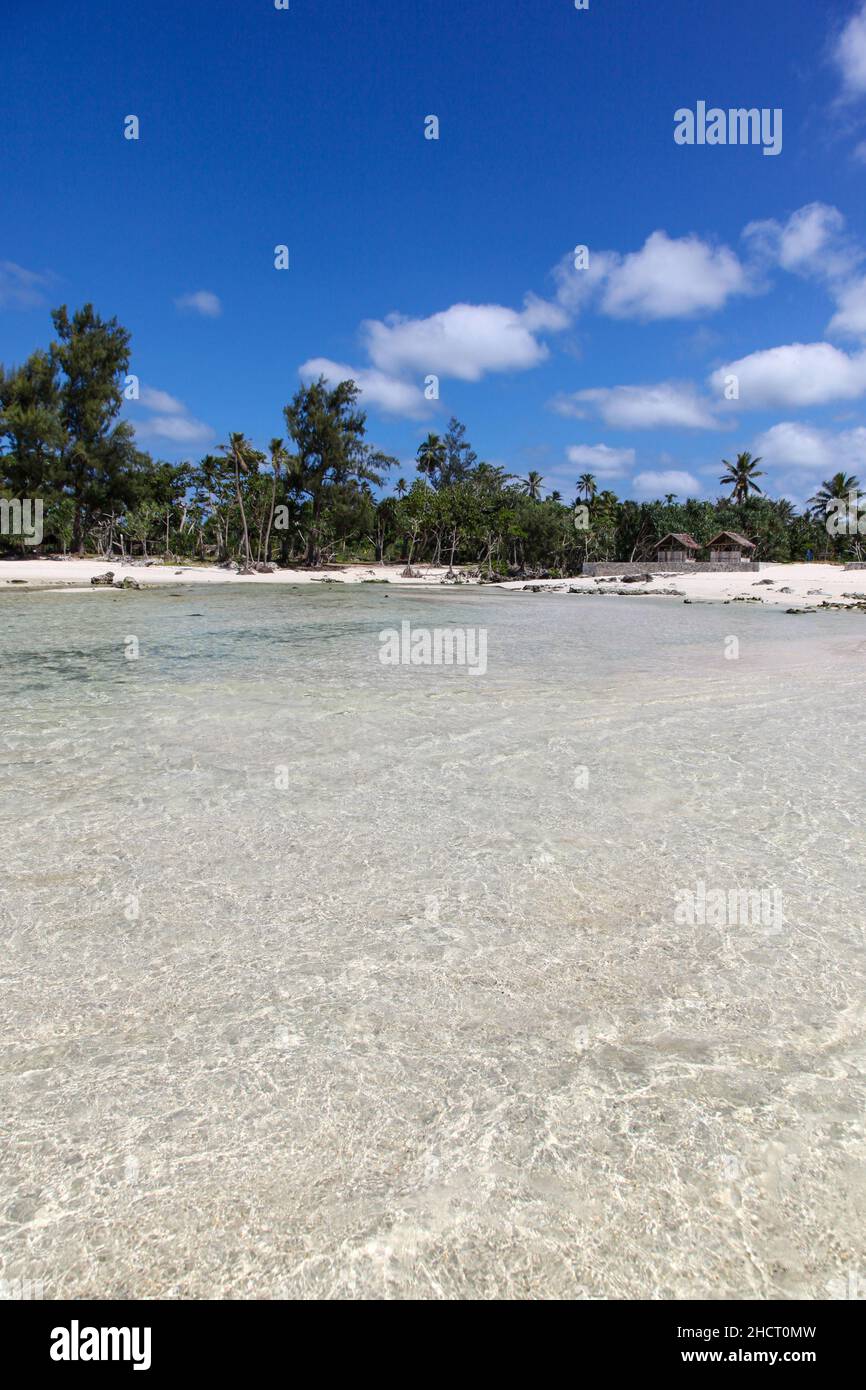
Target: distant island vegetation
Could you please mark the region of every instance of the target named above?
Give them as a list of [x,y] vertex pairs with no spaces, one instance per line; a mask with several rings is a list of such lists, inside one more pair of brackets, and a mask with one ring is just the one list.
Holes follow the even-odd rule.
[[758,561],[861,560],[863,538],[831,533],[826,523],[836,501],[847,500],[860,482],[842,471],[826,481],[802,513],[786,498],[770,499],[761,490],[759,460],[744,452],[724,464],[719,482],[727,494],[714,501],[665,497],[650,502],[621,499],[586,472],[577,479],[574,499],[546,489],[538,471],[522,479],[480,459],[454,417],[443,435],[432,433],[419,445],[412,485],[399,476],[388,493],[385,482],[399,464],[368,443],[359,389],[350,379],[332,385],[322,379],[301,386],[283,410],[285,433],[260,450],[240,431],[198,461],[167,463],[138,448],[133,425],[119,416],[130,388],[130,333],[114,319],[103,320],[89,304],[71,314],[64,305],[52,313],[56,338],[17,367],[0,368],[0,499],[41,499],[44,511],[43,542],[37,549],[3,537],[8,554],[96,555],[113,560],[137,557],[238,565],[244,573],[275,566],[316,566],[353,560],[472,567],[484,573],[576,575],[585,561],[648,559],[655,543],[668,533],[686,532],[702,546],[720,529],[741,532],[755,543]]

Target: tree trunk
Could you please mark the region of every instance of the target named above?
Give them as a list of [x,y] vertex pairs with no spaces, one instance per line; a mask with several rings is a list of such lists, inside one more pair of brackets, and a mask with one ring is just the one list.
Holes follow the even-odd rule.
[[267,564],[268,558],[271,532],[275,510],[275,502],[278,473],[278,469],[275,468],[274,472],[270,510],[264,545],[264,560]]
[[243,533],[245,561],[247,568],[252,568],[252,561],[246,515],[240,485],[240,466],[237,454],[235,455],[236,493],[241,516]]

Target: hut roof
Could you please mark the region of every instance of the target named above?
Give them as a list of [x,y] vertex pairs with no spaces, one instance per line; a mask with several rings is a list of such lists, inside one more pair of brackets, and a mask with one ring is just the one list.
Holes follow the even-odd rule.
[[696,542],[692,536],[687,533],[669,533],[656,543],[655,542],[654,549],[659,549],[666,543],[672,540],[677,542],[682,548],[699,550],[701,548],[698,542]]
[[755,544],[742,535],[732,531],[721,531],[708,542],[706,546],[711,547],[721,540],[732,540],[736,545],[746,549],[755,549]]

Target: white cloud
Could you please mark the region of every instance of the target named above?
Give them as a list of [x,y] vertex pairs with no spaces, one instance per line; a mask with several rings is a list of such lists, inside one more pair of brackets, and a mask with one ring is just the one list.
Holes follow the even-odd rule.
[[636,455],[633,448],[613,448],[604,444],[572,446],[567,449],[567,457],[570,463],[587,470],[602,478],[615,478],[634,468]]
[[524,309],[521,316],[523,325],[529,332],[560,331],[569,325],[569,316],[560,305],[543,299],[531,292],[524,297]]
[[763,432],[755,442],[753,452],[761,457],[766,465],[776,468],[802,469],[826,476],[839,471],[863,473],[866,454],[866,428],[861,427],[839,432],[819,428],[800,422],[784,421]]
[[45,301],[44,291],[52,282],[52,276],[30,271],[10,261],[0,261],[0,306],[5,307],[28,308],[41,306]]
[[828,333],[858,337],[866,336],[866,277],[848,284],[837,292],[837,310],[827,329]]
[[324,358],[313,358],[302,364],[298,373],[305,383],[322,376],[331,387],[344,380],[353,379],[359,388],[364,405],[378,407],[388,414],[420,419],[429,413],[430,405],[419,386],[402,380],[376,369],[354,367]]
[[570,396],[555,398],[551,405],[558,413],[582,418],[589,412],[597,413],[606,424],[613,428],[646,428],[667,427],[705,429],[718,427],[718,422],[707,402],[700,398],[694,387],[687,383],[667,382],[649,386],[623,386],[582,390]]
[[553,277],[557,286],[557,301],[571,314],[578,314],[589,302],[606,281],[621,259],[615,252],[590,250],[589,263],[585,269],[576,269],[574,252],[567,253],[553,269]]
[[627,255],[611,272],[604,291],[601,310],[609,316],[619,318],[660,319],[690,317],[697,313],[721,308],[730,296],[748,292],[750,287],[745,270],[734,253],[726,247],[714,248],[694,235],[672,240],[662,229],[651,234],[640,251]]
[[845,219],[841,212],[831,205],[814,202],[793,212],[784,223],[771,219],[749,223],[743,231],[743,236],[754,254],[778,264],[787,271],[828,277],[849,270],[857,258],[844,239]]
[[832,47],[832,57],[841,74],[845,95],[858,96],[866,93],[866,4],[862,4],[859,10],[849,20],[836,39]]
[[222,311],[222,305],[217,295],[211,291],[200,290],[196,292],[185,294],[175,299],[175,305],[180,310],[193,312],[205,317],[218,317]]
[[162,416],[152,416],[142,423],[136,425],[136,435],[143,438],[165,439],[180,444],[193,444],[204,443],[214,438],[214,430],[208,425],[189,416],[173,414]]
[[143,421],[135,422],[136,435],[143,440],[167,440],[180,445],[204,444],[213,439],[215,432],[211,426],[191,416],[185,404],[170,393],[142,384],[138,403],[145,408],[154,412]]
[[141,386],[140,397],[141,404],[149,409],[166,414],[182,414],[186,413],[186,408],[181,401],[164,391],[146,386]]
[[669,471],[650,471],[642,472],[635,476],[632,482],[632,486],[637,497],[648,498],[661,498],[668,494],[673,494],[681,499],[699,496],[702,490],[702,484],[691,474],[685,471],[671,470]]
[[866,353],[852,357],[829,344],[821,342],[808,344],[796,343],[753,353],[718,369],[710,378],[712,387],[721,394],[724,390],[726,377],[733,374],[739,379],[739,407],[783,406],[806,407],[859,397],[866,389]]
[[548,357],[548,348],[533,335],[539,328],[565,327],[565,316],[556,308],[532,297],[523,313],[498,305],[457,304],[422,320],[391,313],[384,321],[368,320],[362,325],[362,333],[371,361],[382,372],[393,375],[414,371],[422,377],[430,373],[475,382],[489,372],[521,370],[536,366]]
[[590,251],[587,269],[575,269],[573,252],[566,255],[554,269],[558,301],[573,314],[579,313],[594,298],[600,299],[600,311],[611,318],[652,320],[684,318],[721,308],[732,295],[753,292],[748,273],[733,251],[724,246],[716,247],[694,235],[671,239],[664,230],[655,230],[638,251],[623,256],[613,251]]

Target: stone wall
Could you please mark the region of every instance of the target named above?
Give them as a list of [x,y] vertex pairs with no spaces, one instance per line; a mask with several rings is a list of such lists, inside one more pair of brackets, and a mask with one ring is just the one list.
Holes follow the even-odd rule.
[[582,568],[582,576],[620,576],[645,574],[658,575],[718,572],[729,573],[756,572],[760,570],[760,562],[744,562],[732,564],[705,562],[670,562],[662,564],[650,562],[586,562]]

